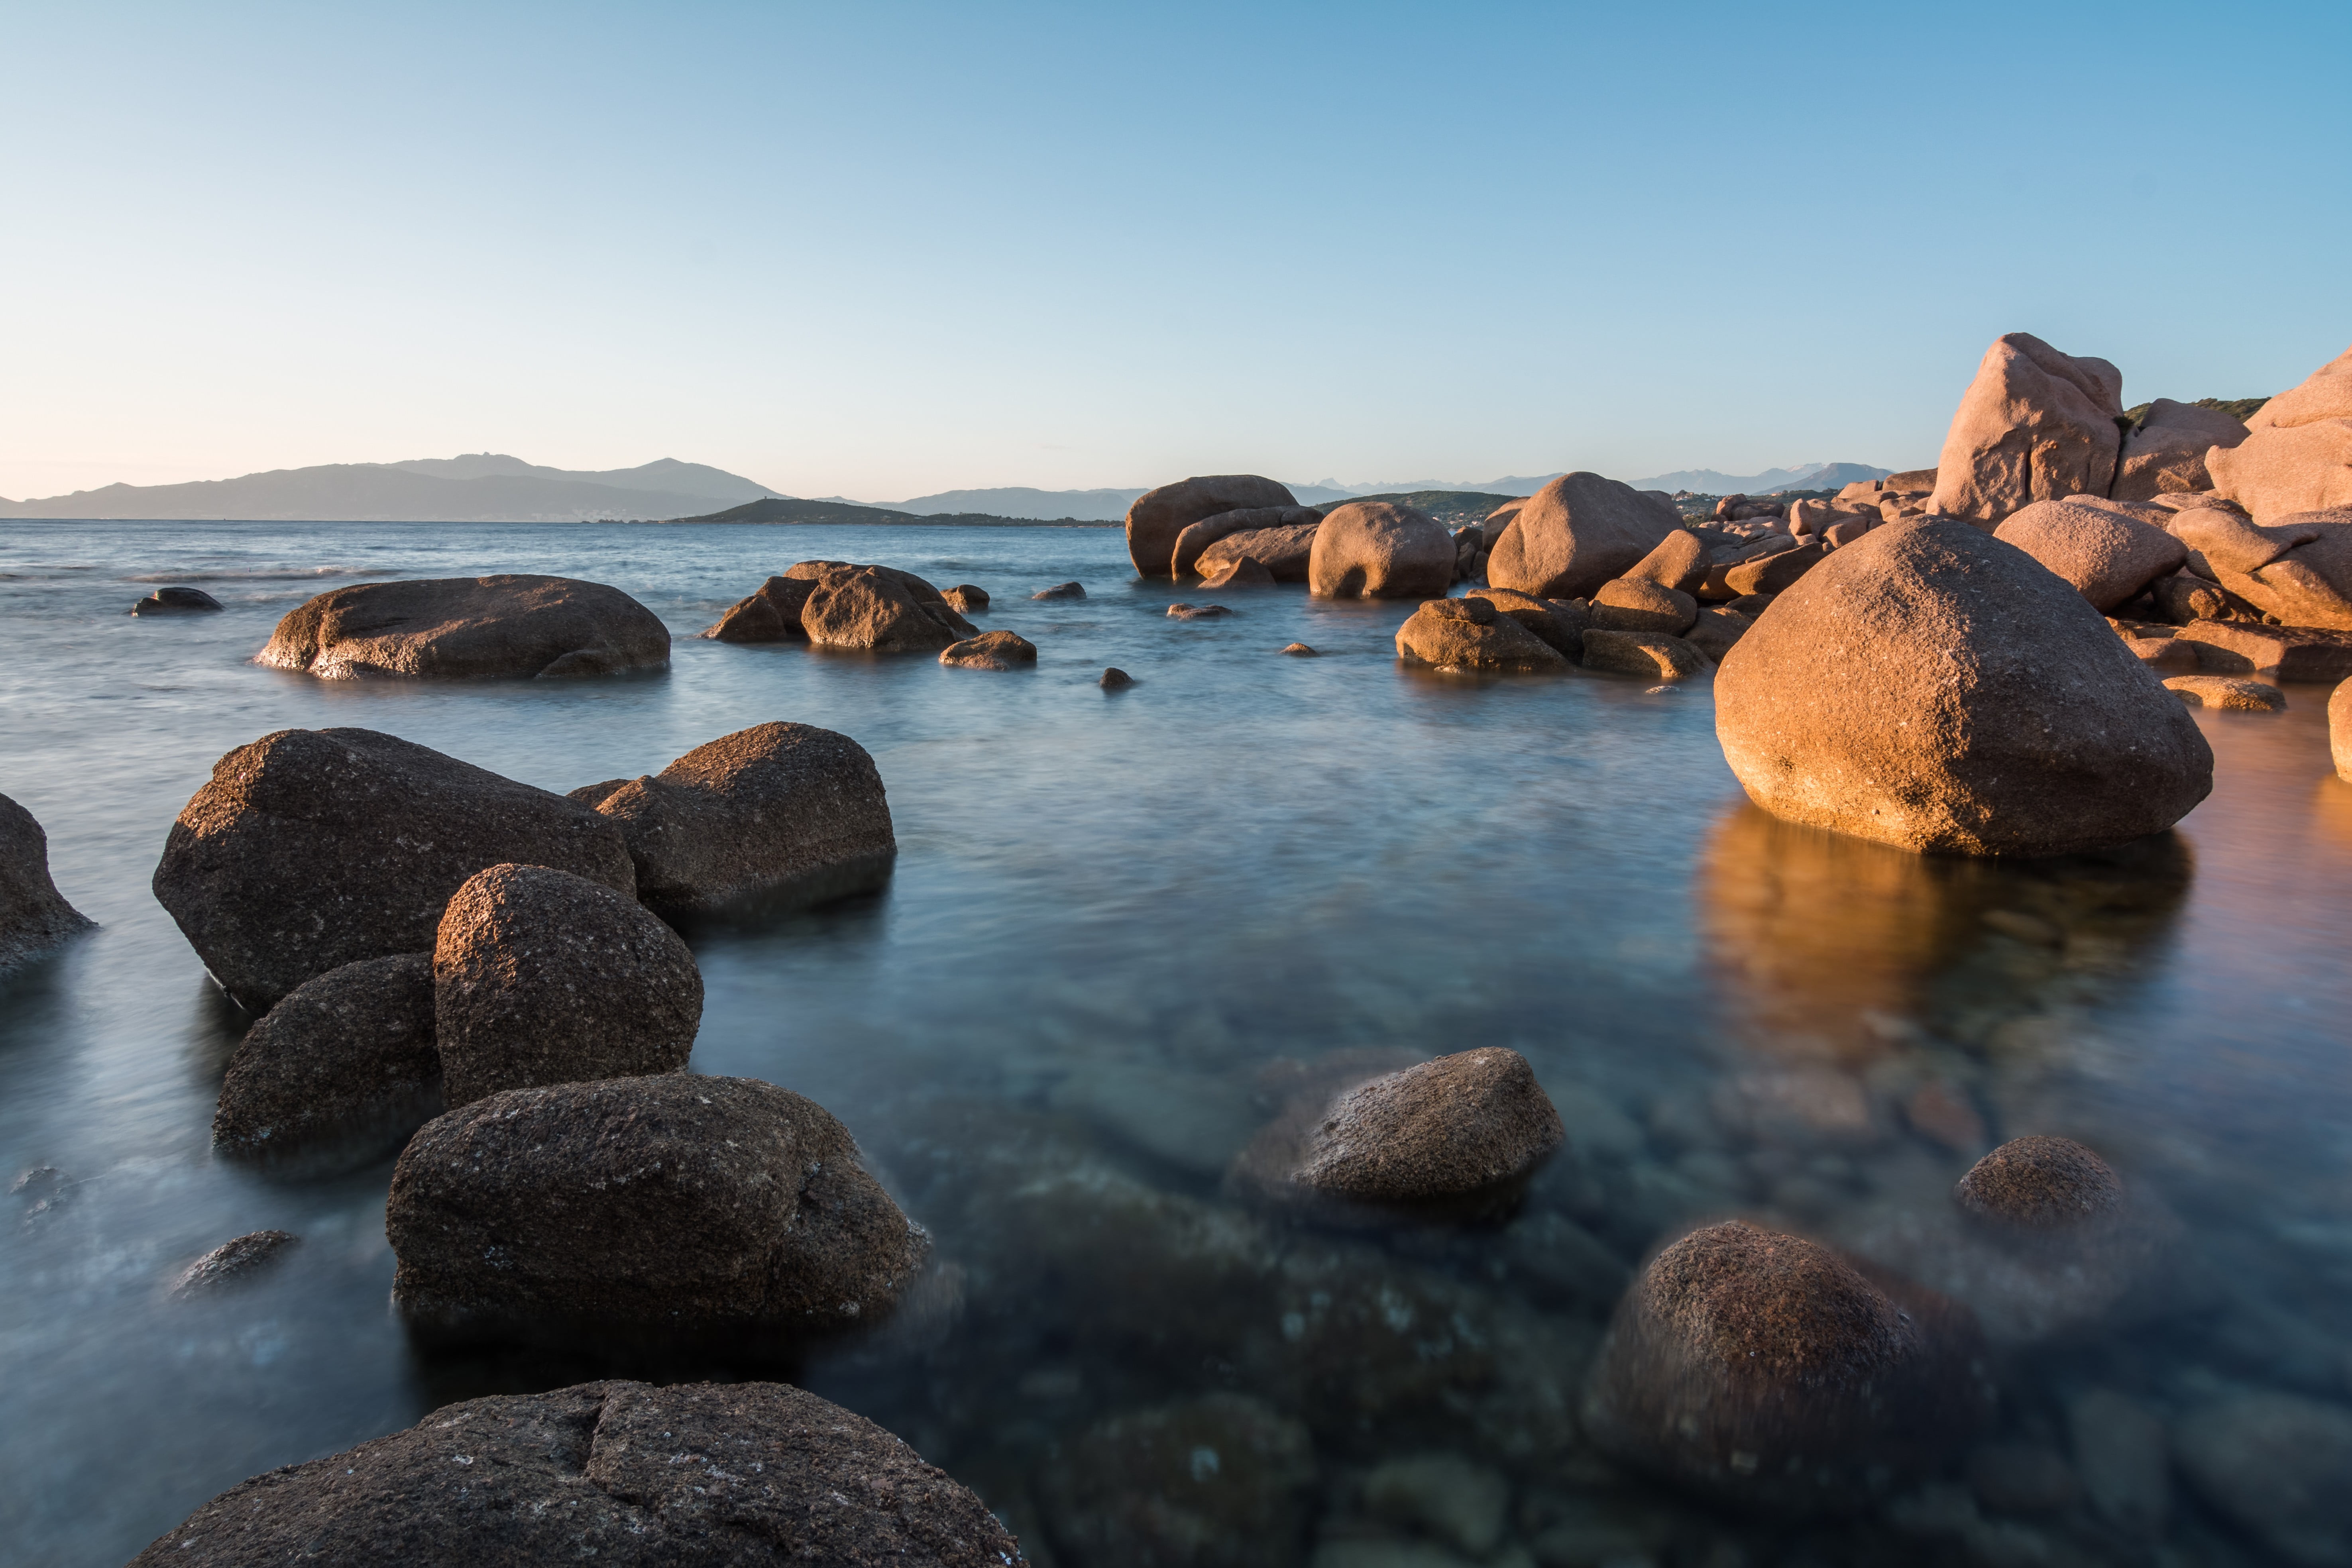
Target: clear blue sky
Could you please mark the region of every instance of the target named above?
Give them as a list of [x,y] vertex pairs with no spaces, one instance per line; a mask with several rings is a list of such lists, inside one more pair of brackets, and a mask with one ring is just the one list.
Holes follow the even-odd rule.
[[0,22],[0,496],[227,475],[257,468],[498,450],[566,467],[623,466],[666,455],[721,465],[790,492],[892,499],[956,486],[1149,484],[1195,472],[1470,480],[1580,465],[1629,476],[1699,465],[1741,473],[1801,459],[1926,464],[1983,346],[2012,329],[2120,364],[2127,400],[2275,392],[2352,342],[2352,5],[140,5],[7,2]]

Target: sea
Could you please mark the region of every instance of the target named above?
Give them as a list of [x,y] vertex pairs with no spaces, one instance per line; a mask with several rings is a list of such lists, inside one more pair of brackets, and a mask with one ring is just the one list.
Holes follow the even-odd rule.
[[[1410,606],[1137,580],[1116,528],[15,522],[0,525],[0,788],[43,823],[57,885],[98,927],[0,988],[0,1563],[118,1564],[240,1479],[404,1428],[447,1402],[618,1376],[789,1379],[874,1419],[982,1495],[1040,1564],[1190,1563],[1283,1568],[1831,1563],[2352,1563],[2351,1472],[2309,1478],[2352,1413],[2352,787],[2331,771],[2323,687],[2291,686],[2284,713],[2198,712],[2217,759],[2214,793],[2169,835],[2103,856],[1999,865],[1925,859],[1776,822],[1748,804],[1717,748],[1707,679],[1669,687],[1599,673],[1466,678],[1402,666],[1391,640]],[[935,1247],[935,1270],[904,1320],[791,1361],[646,1365],[622,1349],[438,1348],[412,1340],[391,1305],[385,1162],[338,1178],[282,1179],[216,1158],[208,1129],[225,1064],[245,1027],[149,889],[173,817],[229,748],[291,726],[384,731],[550,790],[655,771],[699,743],[771,719],[840,730],[877,759],[900,847],[887,889],[811,911],[689,933],[708,997],[690,1070],[781,1083],[830,1109]],[[1999,1414],[1945,1469],[1853,1513],[1786,1518],[1706,1500],[1601,1452],[1578,1419],[1582,1384],[1619,1296],[1646,1258],[1697,1224],[1731,1216],[1853,1248],[1900,1230],[1929,1275],[1954,1182],[1993,1144],[2030,1133],[2077,1138],[2111,1164],[2166,1239],[2128,1281],[2090,1281],[2048,1312],[1983,1300]],[[1489,1045],[1523,1052],[1562,1114],[1569,1139],[1509,1218],[1476,1226],[1331,1227],[1262,1208],[1226,1172],[1292,1087],[1331,1060],[1402,1062]],[[281,615],[342,583],[511,571],[569,575],[618,586],[662,616],[676,641],[666,674],[555,683],[325,683],[252,663]],[[884,563],[992,596],[977,622],[1034,642],[1034,671],[951,670],[929,658],[722,644],[695,635],[769,575],[808,558]],[[301,1242],[241,1288],[177,1301],[172,1281],[208,1249],[268,1228]],[[212,592],[220,614],[132,618],[131,603],[165,583]],[[1231,616],[1173,620],[1170,603],[1209,597]]]

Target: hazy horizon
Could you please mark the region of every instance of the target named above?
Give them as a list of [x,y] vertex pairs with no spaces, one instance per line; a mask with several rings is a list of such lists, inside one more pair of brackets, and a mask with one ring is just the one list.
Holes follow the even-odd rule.
[[[2126,400],[2274,394],[2352,342],[2336,265],[2352,225],[2329,175],[2352,12],[2294,4],[2231,13],[2018,6],[1917,16],[1835,5],[1579,14],[1549,7],[859,8],[402,7],[396,15],[101,5],[16,13],[0,150],[15,244],[0,254],[0,495],[17,499],[484,447],[566,470],[615,470],[668,454],[795,496],[904,498],[957,489],[1126,487],[1206,471],[1296,475],[1764,472],[1801,452],[1900,468],[1931,463],[1954,403],[1991,338],[2019,329],[2123,368]],[[2193,35],[2198,134],[2158,101]],[[2129,155],[2164,124],[2162,158]]]

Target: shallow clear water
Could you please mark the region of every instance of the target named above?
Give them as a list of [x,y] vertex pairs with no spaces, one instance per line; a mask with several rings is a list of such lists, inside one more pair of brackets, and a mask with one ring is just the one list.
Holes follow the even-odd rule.
[[[919,1322],[790,1370],[978,1487],[1042,1561],[1082,1568],[1087,1487],[1179,1493],[1223,1546],[1197,1562],[1371,1563],[1391,1538],[1495,1562],[2280,1561],[2259,1499],[2181,1459],[2245,1391],[2278,1390],[2352,1417],[2352,1092],[2345,1019],[2352,1014],[2352,789],[2329,773],[2321,688],[2294,687],[2284,715],[2200,714],[2220,761],[2216,792],[2168,844],[2096,861],[2010,868],[1934,863],[1776,825],[1747,807],[1713,740],[1709,695],[1594,674],[1476,682],[1401,670],[1390,642],[1404,607],[1316,603],[1294,587],[1222,593],[1232,620],[1171,622],[1169,586],[1132,583],[1118,530],[70,524],[0,528],[0,786],[43,821],[59,888],[102,928],[0,990],[0,1186],[43,1167],[0,1214],[0,1560],[116,1563],[234,1481],[403,1427],[446,1400],[573,1382],[607,1369],[583,1358],[424,1355],[389,1313],[383,1166],[327,1183],[275,1183],[213,1159],[207,1124],[237,1028],[147,885],[170,821],[223,750],[287,726],[373,727],[551,789],[656,769],[702,740],[772,718],[839,728],[875,755],[902,849],[887,892],[753,929],[694,933],[708,998],[694,1069],[772,1079],[840,1115],[951,1269]],[[2003,1350],[2000,1440],[2066,1467],[2072,1497],[2026,1509],[1960,1470],[1862,1520],[1790,1524],[1723,1513],[1614,1471],[1587,1448],[1567,1412],[1623,1270],[1694,1218],[1739,1211],[1861,1246],[1940,1196],[1989,1143],[2030,1131],[2079,1136],[2179,1218],[2179,1241],[2122,1308],[2058,1341]],[[1571,1139],[1507,1228],[1460,1234],[1347,1235],[1288,1228],[1223,1196],[1221,1169],[1276,1104],[1284,1063],[1367,1046],[1425,1055],[1496,1042],[1523,1051],[1564,1113]],[[679,640],[667,676],[550,685],[329,685],[247,664],[279,614],[336,582],[500,570],[572,574],[619,585],[661,613]],[[1013,675],[690,637],[769,572],[814,556],[883,561],[995,596],[982,622],[1035,642],[1038,669]],[[1306,1424],[1314,1479],[1128,1473],[1097,1422],[1223,1389],[1260,1401],[1244,1422]],[[1385,1459],[1459,1454],[1507,1488],[1502,1534],[1464,1538],[1365,1477]],[[305,1239],[277,1270],[207,1302],[166,1300],[176,1270],[229,1237],[273,1226]],[[217,616],[127,619],[129,603],[163,581],[202,584],[228,606]],[[1075,577],[1088,599],[1032,603],[1027,591]],[[1140,684],[1100,692],[1107,664]]]

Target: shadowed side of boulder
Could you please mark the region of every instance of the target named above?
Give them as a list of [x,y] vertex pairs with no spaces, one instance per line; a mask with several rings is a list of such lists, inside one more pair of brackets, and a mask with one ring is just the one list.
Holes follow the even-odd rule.
[[0,974],[52,950],[81,932],[94,928],[95,923],[79,914],[58,893],[48,870],[47,836],[37,820],[14,800],[0,794]]
[[311,1175],[355,1167],[389,1154],[444,1108],[439,1056],[435,1042],[432,955],[417,953],[347,964],[303,983],[253,1025],[230,1060],[211,1130],[215,1146],[231,1158]]

